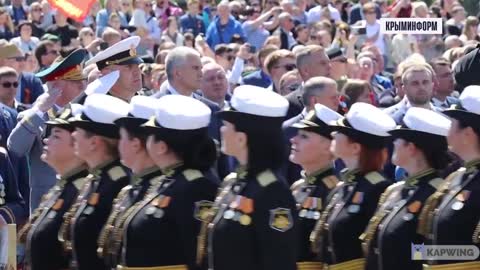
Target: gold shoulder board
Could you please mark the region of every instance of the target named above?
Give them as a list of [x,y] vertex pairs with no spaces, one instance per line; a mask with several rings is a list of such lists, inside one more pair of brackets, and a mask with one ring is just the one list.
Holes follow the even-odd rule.
[[73,183],[75,187],[78,191],[80,191],[87,181],[87,177],[82,177],[80,178],[79,178],[73,181]]
[[436,178],[431,180],[430,179],[429,184],[437,190],[439,189],[444,182],[444,179],[440,178]]
[[183,174],[188,181],[192,181],[203,177],[203,173],[198,170],[190,169],[186,169],[188,170],[183,171]]
[[339,179],[335,176],[333,175],[331,175],[322,179],[323,183],[329,188],[327,189],[333,189],[339,183]]
[[265,187],[269,185],[277,180],[276,176],[269,170],[268,170],[258,174],[257,179],[259,183],[262,187]]
[[379,173],[377,172],[371,172],[367,174],[366,173],[365,177],[370,183],[374,185],[379,183],[383,181],[385,181],[385,177]]
[[123,168],[119,166],[115,166],[117,167],[114,167],[108,171],[108,174],[113,181],[116,181],[123,177],[127,176],[127,174]]

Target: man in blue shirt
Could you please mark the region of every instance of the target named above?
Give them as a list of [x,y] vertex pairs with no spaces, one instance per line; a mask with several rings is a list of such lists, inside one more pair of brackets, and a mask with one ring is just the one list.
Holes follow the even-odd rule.
[[208,28],[206,36],[206,40],[208,44],[212,50],[219,44],[230,43],[233,36],[237,33],[245,42],[246,38],[243,31],[241,23],[236,20],[231,14],[228,2],[227,1],[223,1],[218,4],[217,9],[218,15]]
[[205,26],[203,22],[203,18],[199,15],[199,8],[200,4],[198,0],[189,0],[188,3],[188,13],[180,17],[180,24],[182,32],[192,31],[193,35],[196,36],[200,33],[201,33],[205,34],[206,28],[205,30]]
[[243,78],[243,84],[249,85],[253,85],[261,87],[266,88],[272,85],[272,81],[270,77],[266,72],[265,61],[268,55],[274,51],[278,50],[278,47],[271,45],[267,45],[261,49],[258,53],[258,59],[260,66],[259,70],[250,73]]

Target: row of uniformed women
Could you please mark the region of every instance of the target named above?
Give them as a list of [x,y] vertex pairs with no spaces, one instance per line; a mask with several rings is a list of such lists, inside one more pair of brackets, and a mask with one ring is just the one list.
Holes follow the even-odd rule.
[[[222,130],[222,152],[236,158],[240,165],[236,173],[230,176],[221,184],[209,171],[216,158],[215,145],[206,133],[211,111],[198,100],[181,96],[166,96],[156,101],[146,97],[135,97],[129,105],[111,96],[94,94],[89,96],[78,114],[72,119],[67,111],[49,123],[51,134],[46,143],[44,158],[60,175],[58,183],[48,194],[19,236],[27,243],[27,252],[31,269],[215,269],[331,269],[422,269],[422,261],[411,261],[411,243],[472,244],[472,236],[478,239],[480,210],[478,200],[480,156],[480,92],[467,89],[461,95],[462,106],[445,112],[454,119],[448,138],[453,151],[466,161],[466,166],[444,181],[438,178],[438,170],[444,168],[447,146],[445,136],[450,122],[435,112],[412,108],[405,117],[403,126],[396,129],[393,120],[378,109],[366,104],[356,103],[346,116],[342,117],[320,105],[296,126],[300,131],[292,142],[291,160],[304,167],[305,178],[289,189],[278,172],[282,162],[283,141],[281,127],[289,103],[276,93],[245,85],[236,89],[229,108],[218,114],[225,121]],[[410,176],[406,181],[393,185],[379,173],[388,153],[385,149],[392,136],[396,138],[393,162],[406,169]],[[333,175],[332,153],[347,164],[340,181]],[[455,264],[456,269],[478,269],[478,262]]]
[[[299,221],[299,269],[366,269],[370,270],[441,269],[460,269],[467,270],[480,269],[480,258],[450,261],[435,257],[426,257],[424,245],[480,245],[480,86],[473,86],[465,89],[460,98],[460,104],[444,112],[450,119],[436,112],[419,108],[410,108],[403,119],[403,125],[396,127],[392,119],[377,108],[363,103],[354,104],[344,118],[320,104],[296,126],[299,130],[298,135],[292,139],[292,148],[290,159],[303,167],[305,178],[291,186],[297,202]],[[386,148],[390,136],[394,143],[392,162],[406,170],[409,176],[403,181],[392,184],[380,174],[387,157]],[[464,162],[464,166],[444,180],[440,178],[440,172],[447,167],[449,160],[448,145]],[[343,159],[347,169],[341,172],[341,182],[336,179],[332,169],[333,157],[328,154],[328,147],[336,157]]]

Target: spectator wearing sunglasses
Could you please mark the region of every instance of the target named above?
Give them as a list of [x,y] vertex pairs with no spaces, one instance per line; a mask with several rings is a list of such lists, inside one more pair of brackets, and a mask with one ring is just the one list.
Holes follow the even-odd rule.
[[331,48],[326,51],[328,58],[329,56],[331,66],[330,77],[335,80],[336,80],[337,83],[339,88],[341,89],[346,82],[348,78],[348,60],[341,49],[339,48]]
[[33,74],[28,72],[24,72],[26,63],[26,58],[21,52],[16,45],[9,43],[4,40],[0,40],[0,66],[5,66],[13,68],[19,75],[18,81],[19,83],[19,87],[16,98],[20,102],[26,104],[32,104],[37,98],[40,95],[44,92],[41,81],[37,78]]
[[40,38],[44,35],[45,31],[42,27],[42,18],[43,16],[41,4],[37,2],[35,2],[30,5],[30,12],[28,16],[28,20],[31,22],[32,30],[32,36],[34,36],[38,38]]
[[9,107],[19,112],[20,112],[26,109],[26,106],[20,103],[15,99],[19,84],[18,79],[18,73],[13,68],[7,67],[0,67],[0,103]]
[[265,64],[267,71],[271,77],[272,83],[267,89],[278,93],[280,90],[280,80],[283,75],[289,71],[296,69],[295,56],[291,51],[285,50],[277,50],[270,54],[265,61]]
[[55,44],[51,41],[46,40],[40,42],[34,53],[40,67],[39,71],[41,71],[47,68],[52,65],[55,60],[59,55],[59,51],[55,49]]
[[282,76],[280,80],[280,91],[279,93],[283,96],[284,96],[296,90],[301,86],[302,82],[300,75],[297,69],[293,69],[295,70],[289,71]]
[[296,45],[296,41],[293,35],[292,31],[295,27],[292,16],[288,13],[284,12],[279,15],[279,28],[274,33],[280,37],[281,45],[280,49],[286,49],[288,50],[292,48]]
[[29,53],[33,53],[33,52],[38,45],[39,41],[40,40],[36,37],[32,36],[32,31],[33,25],[32,23],[28,21],[24,21],[19,24],[17,28],[20,35],[19,37],[16,37],[11,40],[11,43],[15,44],[22,52],[24,54]]

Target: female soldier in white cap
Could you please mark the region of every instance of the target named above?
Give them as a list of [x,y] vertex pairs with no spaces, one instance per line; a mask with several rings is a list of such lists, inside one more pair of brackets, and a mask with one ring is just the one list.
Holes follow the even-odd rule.
[[[222,192],[215,203],[214,208],[216,215],[211,221],[208,237],[208,262],[210,268],[218,270],[245,270],[291,270],[296,269],[296,242],[297,236],[295,222],[297,215],[295,207],[295,201],[288,187],[284,178],[277,173],[281,166],[284,148],[281,126],[288,109],[288,101],[280,95],[262,88],[251,86],[242,86],[235,89],[231,102],[231,107],[219,113],[224,122],[221,132],[222,138],[222,152],[235,157],[239,161],[240,167],[237,171],[236,177]],[[201,235],[200,239],[205,240],[206,235]]]
[[97,242],[99,234],[111,211],[114,200],[122,188],[130,182],[130,171],[121,164],[118,153],[119,130],[114,121],[127,115],[129,110],[128,103],[112,96],[100,94],[92,94],[87,97],[80,113],[69,121],[76,129],[73,134],[75,151],[76,155],[87,163],[90,173],[86,184],[72,209],[66,215],[64,224],[59,236],[67,248],[72,248],[74,268],[82,270],[106,269],[104,262],[97,255]]
[[425,238],[416,232],[426,226],[424,218],[419,215],[429,196],[433,194],[443,182],[441,171],[446,168],[450,160],[446,138],[451,122],[444,116],[434,111],[421,108],[409,108],[403,120],[403,125],[389,132],[394,138],[394,149],[392,160],[394,164],[405,169],[409,176],[403,181],[390,186],[382,196],[375,214],[361,238],[367,258],[367,270],[402,270],[406,269],[413,270],[422,270],[422,260],[412,260],[412,245],[424,244]]
[[117,269],[163,269],[167,270],[196,269],[195,261],[197,242],[197,238],[202,220],[206,217],[214,199],[218,188],[219,180],[209,172],[217,157],[215,142],[208,135],[208,127],[211,115],[210,109],[201,102],[195,99],[179,95],[169,95],[158,99],[154,118],[143,125],[144,129],[149,135],[147,141],[147,149],[151,158],[163,173],[163,178],[157,185],[153,186],[144,199],[129,209],[125,215],[126,220],[119,232],[121,236],[122,248],[119,252],[121,262]]
[[346,169],[342,170],[342,185],[333,191],[333,195],[326,207],[312,234],[312,240],[314,244],[314,251],[319,253],[318,255],[321,262],[329,267],[334,267],[340,269],[363,270],[365,263],[359,237],[365,229],[368,222],[374,213],[381,194],[390,183],[381,173],[384,164],[387,158],[387,152],[386,147],[390,138],[388,131],[395,127],[395,121],[379,109],[369,104],[363,103],[354,103],[345,117],[336,122],[333,126],[335,130],[331,150],[335,156],[342,159],[346,165]]
[[104,259],[106,265],[112,268],[116,268],[121,250],[121,230],[126,219],[124,214],[136,203],[142,200],[150,186],[159,181],[160,177],[162,173],[160,169],[149,156],[146,145],[147,135],[144,131],[141,125],[148,121],[148,119],[154,115],[156,106],[158,100],[144,96],[134,96],[130,103],[130,110],[128,116],[117,119],[115,122],[120,129],[119,151],[122,163],[133,171],[133,180],[131,184],[123,189],[115,200],[115,205],[99,237],[99,249],[97,250],[98,256]]
[[[460,103],[443,112],[453,120],[447,139],[451,150],[465,162],[464,166],[446,178],[445,183],[439,190],[430,197],[423,211],[426,218],[426,229],[423,234],[427,237],[427,243],[434,245],[475,245],[480,248],[480,127],[480,86],[467,86],[459,97]],[[467,270],[480,269],[480,259],[478,256],[459,260],[428,260],[428,265],[424,265],[424,269],[452,269]]]
[[298,247],[298,268],[301,270],[313,265],[321,267],[318,262],[314,262],[315,255],[311,250],[310,235],[325,206],[328,197],[332,189],[335,188],[339,181],[335,174],[333,167],[333,156],[330,151],[332,129],[329,124],[336,121],[343,116],[321,104],[316,104],[314,110],[310,111],[306,117],[298,123],[294,124],[293,127],[298,129],[298,134],[291,139],[292,146],[290,156],[291,161],[302,166],[303,172],[302,171],[303,178],[293,184],[291,188],[294,196],[297,202],[297,208],[299,212],[298,231],[299,238]]
[[57,174],[57,183],[46,195],[43,201],[30,218],[29,222],[25,225],[19,233],[19,238],[21,242],[26,242],[26,251],[27,263],[32,270],[43,269],[61,270],[69,267],[69,256],[64,251],[62,245],[57,238],[60,227],[63,222],[63,215],[68,211],[75,201],[83,185],[85,184],[88,173],[87,166],[84,161],[74,155],[73,138],[71,134],[75,128],[67,121],[72,115],[72,109],[66,108],[63,113],[50,121],[46,122],[49,136],[44,141],[43,153],[41,157],[44,161],[54,169]]

